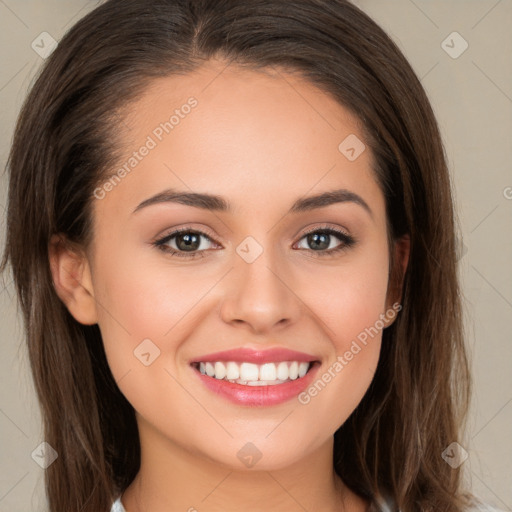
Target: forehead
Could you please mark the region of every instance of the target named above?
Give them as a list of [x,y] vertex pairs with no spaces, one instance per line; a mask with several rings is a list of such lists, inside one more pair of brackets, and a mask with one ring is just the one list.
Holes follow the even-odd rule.
[[[297,74],[277,69],[253,70],[220,61],[210,61],[193,72],[153,80],[138,99],[127,106],[117,136],[122,144],[124,155],[112,173],[123,167],[126,171],[105,202],[120,201],[135,208],[140,201],[166,187],[199,192],[208,192],[229,197],[236,209],[283,204],[290,206],[298,197],[335,188],[346,188],[366,197],[369,202],[382,202],[372,169],[373,158],[370,149],[365,149],[360,121],[330,96]],[[355,159],[347,157],[346,146],[353,146],[360,155]]]

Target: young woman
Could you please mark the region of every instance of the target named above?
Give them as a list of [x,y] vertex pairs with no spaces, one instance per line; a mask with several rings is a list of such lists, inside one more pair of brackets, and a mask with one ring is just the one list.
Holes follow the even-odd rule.
[[360,10],[345,0],[253,0],[109,0],[74,25],[47,61],[21,112],[11,152],[7,242],[2,266],[11,265],[24,317],[31,363],[44,419],[44,438],[58,456],[45,472],[50,512],[249,511],[468,511],[477,501],[463,487],[461,453],[470,388],[456,268],[456,231],[449,178],[438,128],[427,97],[411,67],[387,35]]

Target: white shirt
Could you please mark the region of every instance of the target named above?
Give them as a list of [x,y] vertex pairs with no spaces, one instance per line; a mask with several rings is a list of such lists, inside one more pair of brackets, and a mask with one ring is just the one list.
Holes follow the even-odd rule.
[[121,498],[119,497],[114,503],[112,506],[111,511],[112,512],[126,512],[121,502]]

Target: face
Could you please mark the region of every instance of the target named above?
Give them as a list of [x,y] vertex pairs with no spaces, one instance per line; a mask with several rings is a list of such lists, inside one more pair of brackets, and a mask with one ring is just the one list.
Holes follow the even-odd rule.
[[[126,154],[113,171],[116,175],[96,189],[93,210],[94,239],[86,255],[94,308],[112,373],[122,391],[136,411],[141,437],[223,464],[243,468],[243,450],[262,453],[258,466],[268,470],[288,466],[324,447],[362,399],[371,382],[378,363],[382,330],[396,314],[387,293],[389,264],[384,197],[372,171],[372,157],[356,118],[329,96],[297,76],[287,73],[249,71],[212,61],[194,73],[153,81],[142,97],[128,107],[119,137]],[[188,196],[172,200],[172,194],[208,194],[218,199]],[[338,191],[317,201],[307,199]]]

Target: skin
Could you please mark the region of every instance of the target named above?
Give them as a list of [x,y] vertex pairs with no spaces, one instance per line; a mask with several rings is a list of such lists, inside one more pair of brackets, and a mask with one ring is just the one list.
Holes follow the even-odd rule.
[[[251,71],[211,60],[194,73],[152,81],[143,95],[126,110],[123,127],[117,133],[126,151],[126,159],[143,144],[155,128],[193,95],[199,103],[117,186],[93,204],[93,243],[83,251],[68,250],[54,237],[49,251],[56,290],[74,317],[83,324],[99,323],[109,365],[119,387],[135,409],[141,440],[142,469],[121,498],[127,512],[181,510],[220,511],[301,510],[364,512],[369,504],[348,489],[332,469],[333,434],[357,406],[371,383],[379,359],[381,333],[373,338],[306,406],[293,399],[278,405],[252,408],[234,404],[204,388],[188,363],[193,357],[240,347],[261,349],[283,347],[315,355],[322,363],[318,376],[326,372],[364,329],[373,325],[400,297],[388,295],[388,252],[384,197],[373,175],[371,151],[367,148],[355,161],[349,161],[337,147],[351,133],[364,140],[357,119],[329,96],[296,75],[277,70]],[[232,204],[233,212],[213,212],[173,202],[152,205],[132,213],[140,202],[170,187],[182,190],[222,195]],[[189,259],[168,255],[151,244],[179,226],[207,232],[212,240],[201,238],[204,258]],[[343,187],[361,196],[371,208],[372,215],[355,202],[343,202],[301,213],[286,213],[296,199]],[[329,256],[308,244],[305,231],[327,225],[356,237],[356,245]],[[161,354],[147,367],[134,356],[135,348],[147,337],[160,349]],[[252,264],[241,258],[235,250],[248,235],[254,238],[264,251]],[[240,461],[236,453],[250,441],[263,456],[251,469]],[[406,270],[410,244],[406,237],[394,246],[398,263]],[[344,243],[331,235],[329,249]]]

